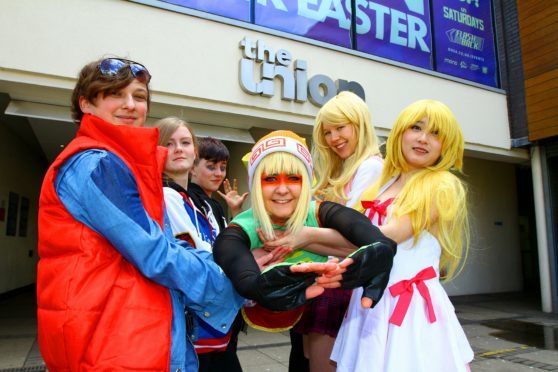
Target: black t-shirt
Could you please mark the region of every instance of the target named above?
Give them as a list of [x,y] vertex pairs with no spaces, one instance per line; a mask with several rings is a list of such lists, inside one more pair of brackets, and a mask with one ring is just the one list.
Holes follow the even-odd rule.
[[[208,196],[205,192],[200,186],[193,182],[189,182],[188,187],[188,193],[192,200],[195,206],[202,211],[206,216],[210,215],[212,211],[219,226],[221,232],[225,229],[226,225],[226,220],[225,213],[220,203],[216,200]],[[211,211],[208,210],[208,205],[211,209]]]

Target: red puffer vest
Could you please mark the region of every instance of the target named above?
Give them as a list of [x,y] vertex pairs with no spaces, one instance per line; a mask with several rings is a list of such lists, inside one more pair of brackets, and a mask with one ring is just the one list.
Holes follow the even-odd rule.
[[86,115],[83,119],[77,136],[51,165],[44,179],[39,202],[39,257],[37,285],[39,347],[49,371],[126,370],[142,370],[161,371],[169,369],[170,355],[172,308],[169,290],[147,279],[118,252],[105,238],[72,217],[62,204],[55,191],[54,184],[58,170],[72,155],[91,148],[110,151],[124,161],[135,177],[143,205],[150,216],[162,226],[163,220],[163,198],[161,178],[166,149],[156,147],[159,132],[155,129],[112,125],[94,116]]

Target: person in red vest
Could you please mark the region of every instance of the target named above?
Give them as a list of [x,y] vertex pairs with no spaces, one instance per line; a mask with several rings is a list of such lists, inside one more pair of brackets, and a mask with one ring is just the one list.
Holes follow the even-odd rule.
[[[215,329],[224,331],[228,330],[244,300],[235,291],[223,272],[214,262],[210,252],[194,249],[186,243],[174,240],[163,207],[162,170],[168,150],[157,146],[159,134],[156,128],[143,128],[150,104],[149,71],[137,62],[119,58],[106,58],[89,63],[82,68],[72,95],[72,111],[74,120],[80,125],[77,135],[51,165],[44,179],[39,202],[39,257],[37,284],[39,347],[49,371],[125,370],[176,371],[197,371],[198,362],[187,331],[185,313],[193,313]],[[285,297],[294,296],[296,305],[324,290],[312,285],[318,277],[312,270],[327,273],[336,269],[332,266],[300,267],[280,274],[302,284]],[[281,280],[273,280],[273,272],[260,280],[262,295],[282,285]],[[298,269],[302,273],[290,274]]]

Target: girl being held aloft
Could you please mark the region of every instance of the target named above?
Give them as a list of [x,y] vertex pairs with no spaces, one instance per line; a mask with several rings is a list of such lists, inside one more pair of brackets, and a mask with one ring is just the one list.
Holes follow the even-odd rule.
[[[282,295],[281,291],[275,291],[276,298],[270,295],[262,296],[257,282],[262,274],[254,259],[257,251],[269,254],[262,247],[267,240],[272,240],[284,232],[298,240],[293,246],[298,248],[283,258],[287,265],[307,261],[310,268],[326,265],[327,255],[344,256],[361,247],[350,258],[339,264],[340,268],[335,274],[341,274],[339,281],[329,285],[323,275],[316,280],[324,288],[338,287],[349,289],[364,285],[366,289],[364,296],[378,301],[382,295],[394,254],[395,242],[385,238],[361,213],[333,202],[317,202],[312,200],[310,185],[313,174],[312,158],[301,137],[290,131],[275,131],[260,139],[254,146],[248,160],[249,184],[251,191],[252,208],[238,215],[216,240],[214,247],[215,260],[223,269],[241,295],[259,303],[253,308],[247,307],[242,310],[248,323],[257,328],[273,331],[283,331],[293,326],[299,318],[306,300],[303,295],[292,302],[292,313],[278,312],[274,302]],[[292,283],[286,274],[283,282],[286,293],[304,293],[298,283]],[[336,276],[327,269],[326,276]],[[309,277],[309,283],[313,283],[314,277]],[[318,274],[320,270],[311,270]]]

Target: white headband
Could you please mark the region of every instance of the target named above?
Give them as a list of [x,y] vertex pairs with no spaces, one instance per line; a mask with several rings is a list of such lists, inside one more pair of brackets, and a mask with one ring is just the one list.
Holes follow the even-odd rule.
[[[305,166],[308,173],[309,181],[311,182],[313,178],[313,170],[311,154],[302,142],[294,138],[278,134],[277,136],[269,136],[258,142],[252,149],[248,163],[249,188],[252,189],[252,181],[255,170],[263,158],[268,155],[275,152],[286,152],[295,156],[301,160]],[[280,131],[284,133],[286,131]]]

